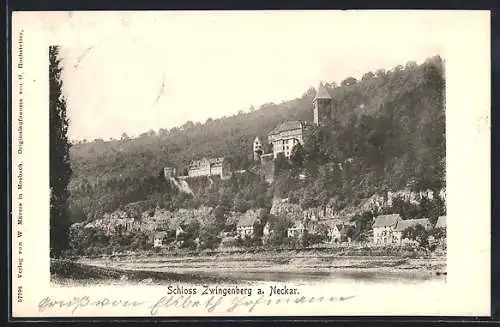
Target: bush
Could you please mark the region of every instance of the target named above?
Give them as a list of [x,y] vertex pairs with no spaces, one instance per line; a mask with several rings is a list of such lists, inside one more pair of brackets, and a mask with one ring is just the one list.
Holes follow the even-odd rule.
[[235,247],[239,245],[238,238],[236,237],[226,237],[222,239],[219,246],[221,248],[228,248]]
[[327,239],[328,238],[324,235],[320,234],[307,234],[305,237],[305,242],[306,246],[312,245],[315,244],[319,244],[324,243]]

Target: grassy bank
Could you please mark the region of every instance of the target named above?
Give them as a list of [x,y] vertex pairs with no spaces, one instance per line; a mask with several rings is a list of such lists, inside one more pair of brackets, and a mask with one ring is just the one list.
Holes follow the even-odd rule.
[[249,253],[237,255],[203,255],[179,257],[163,256],[156,256],[137,258],[122,258],[91,260],[80,260],[85,263],[105,267],[116,267],[121,269],[140,270],[144,269],[156,271],[185,273],[186,272],[226,271],[325,271],[354,269],[385,270],[415,270],[445,272],[445,257],[423,257],[417,258],[398,256],[340,256],[328,254],[318,254],[313,256],[309,254],[289,253],[275,253],[257,254]]
[[180,255],[176,253],[136,253],[132,255],[121,255],[87,258],[79,258],[75,260],[52,260],[51,271],[53,280],[59,284],[92,283],[158,283],[179,282],[202,283],[254,278],[263,274],[322,274],[326,276],[332,273],[406,274],[430,276],[446,273],[446,255],[398,248],[389,250],[385,248],[355,249],[351,248],[337,249],[314,249],[251,251],[215,251],[184,253]]
[[396,246],[392,247],[386,246],[349,246],[319,246],[295,248],[291,247],[265,247],[261,246],[244,248],[240,247],[209,249],[198,251],[183,249],[161,249],[120,253],[85,256],[84,258],[92,260],[99,259],[109,259],[134,258],[139,259],[153,257],[183,258],[188,257],[215,257],[222,258],[238,256],[250,256],[255,255],[259,257],[264,256],[290,256],[305,255],[310,257],[327,256],[340,256],[380,257],[389,256],[405,258],[443,257],[447,254],[442,251],[437,251],[431,252],[422,248],[417,248]]
[[230,279],[226,278],[208,277],[202,277],[196,274],[189,273],[163,272],[150,270],[130,269],[124,269],[113,267],[89,264],[62,259],[52,259],[50,267],[51,275],[51,279],[53,283],[61,285],[98,284],[126,284],[135,283],[150,284],[154,282],[161,282],[165,283],[182,282],[202,283],[211,282],[229,281]]

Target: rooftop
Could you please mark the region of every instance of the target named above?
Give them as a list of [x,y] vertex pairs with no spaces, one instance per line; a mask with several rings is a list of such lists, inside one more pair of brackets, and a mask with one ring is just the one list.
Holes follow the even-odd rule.
[[413,219],[403,220],[399,221],[395,230],[396,231],[403,231],[408,228],[410,227],[414,227],[418,225],[422,225],[420,226],[425,227],[429,224],[429,220],[427,218],[423,218],[421,219]]
[[303,126],[301,121],[286,121],[280,124],[270,132],[269,133],[268,135],[278,134],[281,132],[292,130],[302,129],[302,125]]
[[238,221],[237,224],[238,227],[244,227],[253,226],[257,221],[259,217],[258,212],[251,210],[249,210],[243,214]]
[[375,220],[373,227],[375,228],[382,227],[396,226],[397,222],[402,220],[399,214],[390,214],[388,215],[381,215],[376,217]]
[[332,99],[332,98],[326,89],[323,85],[324,84],[320,83],[317,93],[314,99],[315,102],[318,99]]
[[209,164],[219,164],[223,162],[224,161],[224,157],[221,157],[217,158],[203,158],[199,160],[193,160],[191,164],[191,167],[199,166]]
[[435,228],[442,228],[446,227],[446,216],[440,216],[437,221],[435,225]]

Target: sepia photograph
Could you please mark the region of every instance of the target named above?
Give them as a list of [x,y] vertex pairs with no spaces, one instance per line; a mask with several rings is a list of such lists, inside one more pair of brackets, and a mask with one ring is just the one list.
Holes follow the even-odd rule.
[[430,42],[394,44],[392,49],[405,48],[401,54],[389,54],[374,47],[370,56],[346,57],[360,50],[343,39],[332,45],[319,30],[311,36],[303,50],[290,50],[290,32],[272,31],[274,45],[257,30],[249,30],[241,39],[228,42],[223,29],[216,27],[218,33],[199,33],[186,47],[156,47],[137,40],[106,40],[87,48],[49,47],[50,104],[51,276],[55,284],[94,283],[168,283],[179,280],[204,282],[215,278],[242,281],[333,281],[346,279],[380,282],[446,281],[446,236],[445,59]]
[[[150,315],[178,315],[167,308],[189,308],[190,314],[199,314],[198,305],[217,315],[225,300],[224,314],[233,314],[244,307],[246,314],[276,314],[281,301],[316,304],[316,308],[295,311],[303,315],[334,314],[332,305],[349,314],[379,313],[389,304],[407,313],[437,314],[446,293],[450,268],[448,223],[463,223],[460,210],[451,210],[447,193],[450,183],[450,117],[449,62],[455,62],[445,42],[448,30],[440,26],[438,15],[355,12],[211,12],[94,13],[87,22],[76,12],[60,13],[42,24],[51,33],[65,29],[85,32],[47,38],[44,61],[47,115],[44,140],[48,144],[47,179],[37,190],[46,189],[48,219],[47,232],[47,263],[49,288],[60,295],[75,290],[113,289],[114,296],[135,296],[126,290],[142,286],[160,293],[145,310]],[[94,300],[85,296],[67,301],[47,294],[36,299],[38,313],[57,309],[94,314],[114,300]],[[121,309],[135,302],[119,298]],[[25,210],[22,226],[27,226],[28,214]],[[19,246],[19,256],[29,260]]]

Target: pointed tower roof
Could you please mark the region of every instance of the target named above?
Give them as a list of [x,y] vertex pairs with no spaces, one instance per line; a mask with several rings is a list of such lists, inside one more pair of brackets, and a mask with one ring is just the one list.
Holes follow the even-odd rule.
[[322,82],[321,82],[318,88],[318,90],[314,99],[315,102],[318,99],[332,99],[332,98],[329,94],[325,87],[324,87]]

